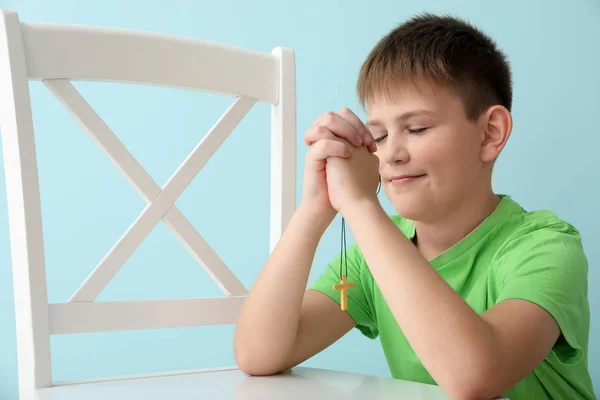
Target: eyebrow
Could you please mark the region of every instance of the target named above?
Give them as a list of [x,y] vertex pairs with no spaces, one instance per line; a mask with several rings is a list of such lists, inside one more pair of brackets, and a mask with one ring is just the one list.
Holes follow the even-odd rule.
[[[433,110],[420,109],[417,110],[406,112],[394,118],[394,122],[397,122],[401,120],[407,120],[413,117],[423,115],[428,116],[432,116],[436,114]],[[377,120],[370,120],[365,123],[366,126],[380,125],[384,125],[381,121]]]

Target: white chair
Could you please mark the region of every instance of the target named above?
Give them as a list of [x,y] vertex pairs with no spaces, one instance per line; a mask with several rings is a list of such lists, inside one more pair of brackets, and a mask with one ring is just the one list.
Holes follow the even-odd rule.
[[[199,40],[138,31],[67,25],[21,23],[14,11],[0,10],[0,126],[2,131],[15,297],[20,399],[104,398],[98,391],[108,388],[94,383],[79,383],[75,392],[64,391],[65,386],[52,381],[50,335],[73,333],[196,326],[234,323],[248,291],[174,204],[176,200],[230,133],[257,101],[272,105],[271,122],[272,132],[270,249],[273,249],[295,209],[296,159],[295,60],[292,49],[276,48],[270,54]],[[39,185],[28,80],[41,80],[81,125],[131,183],[148,204],[139,216],[68,301],[63,304],[48,304]],[[157,85],[229,95],[236,99],[161,189],[72,85],[69,80],[107,81]],[[224,292],[226,297],[153,301],[95,302],[96,298],[154,227],[162,219]],[[149,377],[141,383],[179,374],[188,378],[193,371]]]

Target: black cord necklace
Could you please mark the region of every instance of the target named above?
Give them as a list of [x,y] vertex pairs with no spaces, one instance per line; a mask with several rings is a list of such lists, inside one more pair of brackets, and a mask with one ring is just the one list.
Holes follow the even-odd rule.
[[[347,310],[347,290],[355,287],[355,283],[348,283],[347,281],[348,267],[347,263],[346,240],[346,225],[345,220],[342,216],[341,222],[342,226],[341,231],[341,244],[340,267],[339,271],[340,279],[340,283],[332,286],[336,290],[340,290],[341,302],[340,300],[341,310]],[[381,187],[381,176],[379,176],[379,180],[378,187],[376,193],[379,194]]]

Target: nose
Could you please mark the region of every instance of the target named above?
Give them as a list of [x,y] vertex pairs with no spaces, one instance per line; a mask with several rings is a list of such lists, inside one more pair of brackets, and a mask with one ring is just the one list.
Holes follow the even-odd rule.
[[405,138],[400,134],[388,134],[387,140],[384,146],[381,146],[381,153],[380,158],[382,158],[384,162],[388,164],[405,163],[409,161],[410,157],[406,144]]

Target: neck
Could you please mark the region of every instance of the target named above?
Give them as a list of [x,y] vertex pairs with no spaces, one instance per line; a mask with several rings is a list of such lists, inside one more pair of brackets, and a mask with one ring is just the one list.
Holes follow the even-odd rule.
[[432,259],[457,243],[472,231],[492,213],[500,201],[500,198],[495,195],[491,189],[490,189],[477,196],[470,196],[469,201],[463,202],[458,205],[454,209],[448,210],[443,219],[439,219],[434,221],[415,221],[415,243],[420,251],[428,260]]

